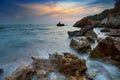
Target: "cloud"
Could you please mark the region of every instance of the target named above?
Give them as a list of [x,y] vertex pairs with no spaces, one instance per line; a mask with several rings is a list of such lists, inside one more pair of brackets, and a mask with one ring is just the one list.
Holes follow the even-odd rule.
[[[35,22],[56,22],[60,20],[62,21],[69,22],[71,22],[70,23],[74,21],[74,22],[85,16],[92,15],[98,13],[99,13],[105,9],[111,7],[111,4],[107,4],[107,0],[101,2],[101,0],[17,0],[13,1],[3,0],[5,1],[0,1],[0,19],[1,17],[0,23],[3,19],[7,21],[9,21],[8,22],[13,20],[14,23],[14,21],[23,22],[23,21],[30,22],[28,21]],[[109,2],[111,3],[112,0]],[[105,3],[106,5],[102,4]]]

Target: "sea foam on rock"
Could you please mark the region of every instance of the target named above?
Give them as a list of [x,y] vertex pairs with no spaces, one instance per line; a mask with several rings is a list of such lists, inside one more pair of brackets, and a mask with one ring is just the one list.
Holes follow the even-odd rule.
[[37,80],[50,80],[47,78],[47,74],[51,73],[49,72],[57,71],[65,75],[67,79],[71,78],[71,80],[85,80],[85,77],[84,79],[83,75],[86,70],[87,69],[85,60],[79,58],[74,55],[73,55],[69,53],[63,53],[63,55],[61,55],[57,53],[53,54],[51,54],[49,55],[49,59],[36,58],[32,57],[33,61],[34,62],[30,65],[26,67],[20,68],[19,68],[9,76],[4,79],[7,80],[33,80],[33,78],[34,74],[37,78]]
[[70,46],[74,48],[74,49],[78,51],[85,52],[89,49],[91,49],[90,44],[87,38],[85,37],[75,37],[77,38],[73,38],[70,43]]
[[100,40],[100,41],[96,47],[92,50],[90,54],[90,58],[97,59],[102,59],[107,60],[108,58],[110,62],[111,60],[112,64],[118,65],[116,66],[120,66],[120,41],[117,41],[109,37],[105,37],[107,38]]

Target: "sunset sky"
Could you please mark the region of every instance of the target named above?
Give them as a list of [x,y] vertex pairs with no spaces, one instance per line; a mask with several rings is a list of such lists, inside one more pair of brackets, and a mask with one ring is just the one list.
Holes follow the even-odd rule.
[[72,24],[79,20],[83,17],[88,15],[92,15],[98,13],[99,13],[105,9],[113,7],[114,3],[114,0],[0,0],[0,24],[19,23],[19,24],[22,23],[29,24],[27,23],[40,24],[55,24],[59,21],[63,22],[67,24]]

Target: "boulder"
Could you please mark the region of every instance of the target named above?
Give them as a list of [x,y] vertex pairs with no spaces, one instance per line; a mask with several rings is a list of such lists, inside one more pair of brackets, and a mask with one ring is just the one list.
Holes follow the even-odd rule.
[[112,57],[110,58],[115,59],[116,57],[116,56],[120,55],[120,51],[119,46],[120,48],[120,42],[117,42],[117,45],[116,42],[116,41],[109,37],[105,37],[107,38],[101,40],[95,48],[91,51],[90,56],[92,58],[98,58],[99,59],[107,57]]
[[87,26],[80,29],[82,30],[79,31],[68,31],[68,35],[71,36],[76,36],[74,37],[83,36],[85,35],[87,31],[93,30],[94,27],[92,26]]
[[71,36],[79,36],[84,35],[79,32],[81,31],[68,31],[68,35]]
[[90,42],[94,42],[97,38],[97,35],[94,31],[90,30],[86,32],[85,36]]
[[4,70],[0,68],[0,75],[3,74]]
[[90,44],[86,37],[75,37],[77,38],[73,38],[70,43],[70,46],[74,48],[75,50],[79,51],[86,52],[86,50],[90,49]]

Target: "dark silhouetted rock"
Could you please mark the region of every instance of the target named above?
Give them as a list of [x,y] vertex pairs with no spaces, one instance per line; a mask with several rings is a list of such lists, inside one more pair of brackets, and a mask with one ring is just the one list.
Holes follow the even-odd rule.
[[64,24],[59,22],[56,26],[66,26]]

